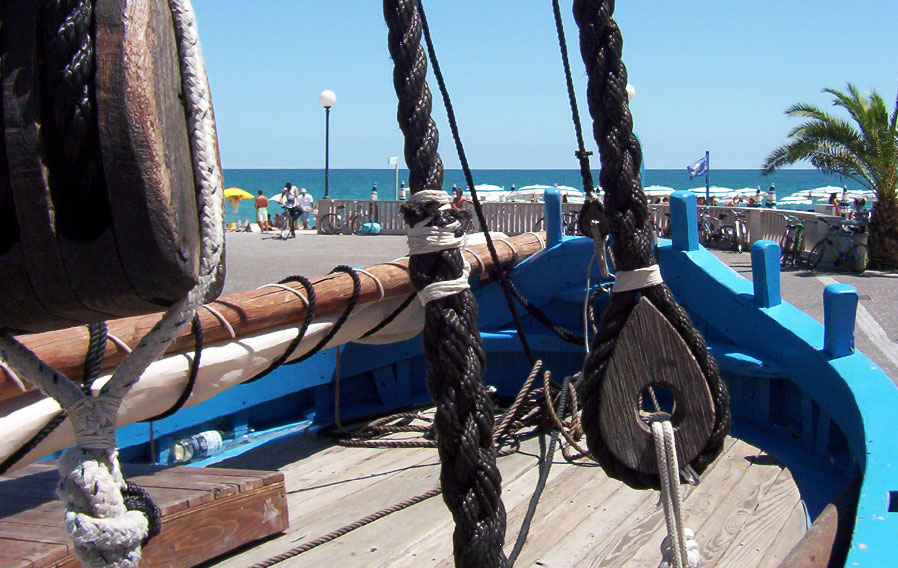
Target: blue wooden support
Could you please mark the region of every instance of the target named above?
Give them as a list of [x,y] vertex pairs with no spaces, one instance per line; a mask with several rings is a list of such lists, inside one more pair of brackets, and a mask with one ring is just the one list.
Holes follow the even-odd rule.
[[760,240],[753,243],[751,251],[752,275],[754,290],[754,302],[760,306],[766,308],[781,305],[780,270],[780,246],[775,242],[768,240]]
[[845,284],[831,284],[826,286],[823,296],[824,316],[824,350],[833,358],[847,356],[854,352],[854,337],[856,310],[859,298],[857,290],[852,286]]
[[670,195],[670,219],[672,231],[672,244],[675,249],[686,251],[699,250],[696,196],[690,191],[677,191]]
[[562,239],[562,212],[560,192],[554,188],[550,188],[545,191],[544,199],[545,207],[546,235],[546,248],[550,248],[560,243]]

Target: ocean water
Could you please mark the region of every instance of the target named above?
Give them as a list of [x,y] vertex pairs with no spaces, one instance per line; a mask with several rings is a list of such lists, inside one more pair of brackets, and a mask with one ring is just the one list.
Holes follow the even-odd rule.
[[[759,170],[711,170],[710,185],[736,189],[760,187],[765,194],[771,183],[775,184],[777,199],[799,192],[825,186],[845,186],[850,190],[864,188],[855,182],[835,176],[825,175],[816,170],[781,170],[766,178]],[[267,197],[278,195],[286,182],[306,188],[316,201],[324,195],[324,169],[224,169],[224,187],[239,187],[255,195],[260,188]],[[330,169],[328,182],[330,197],[340,199],[368,199],[373,185],[377,184],[379,200],[394,199],[396,179],[394,169]],[[512,184],[519,187],[536,184],[551,185],[556,184],[582,188],[579,170],[476,170],[472,172],[475,184],[492,184],[510,189]],[[704,176],[690,180],[685,168],[676,170],[646,169],[644,186],[659,185],[681,190],[704,186]],[[243,200],[238,205],[236,213],[227,205],[226,222],[255,218],[253,200]],[[443,185],[448,189],[454,184],[460,187],[466,186],[463,172],[459,170],[446,170]],[[399,169],[399,182],[407,182],[408,170]],[[269,208],[272,215],[280,210],[276,203]],[[598,185],[598,171],[594,171],[594,181]]]

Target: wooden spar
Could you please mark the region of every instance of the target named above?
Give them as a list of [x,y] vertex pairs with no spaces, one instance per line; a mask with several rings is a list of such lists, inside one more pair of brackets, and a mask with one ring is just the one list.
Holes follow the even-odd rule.
[[[306,305],[296,294],[277,287],[264,287],[227,296],[209,303],[228,321],[238,338],[292,324],[300,324],[306,316]],[[19,340],[44,362],[72,380],[81,381],[84,358],[88,347],[89,337],[85,325],[58,331],[19,336]],[[342,312],[348,304],[353,290],[352,278],[343,272],[312,279],[317,299],[315,310],[316,318]],[[384,289],[384,298],[391,298],[410,294],[413,290],[407,271],[407,257],[393,262],[378,264],[364,269],[377,277]],[[544,240],[531,232],[494,241],[501,266],[527,258],[542,248]],[[109,333],[133,348],[161,317],[161,313],[117,319],[107,322]],[[201,309],[198,313],[202,324],[204,343],[210,344],[231,339],[230,332],[210,310]],[[486,245],[470,245],[465,252],[471,266],[471,276],[484,274],[494,267]],[[380,300],[380,291],[372,278],[360,272],[361,287],[358,304]],[[188,326],[167,350],[167,354],[190,352],[195,346]],[[110,341],[106,347],[102,370],[107,370],[119,364],[127,353]],[[0,381],[0,401],[21,395],[23,391],[3,372]],[[292,282],[291,287],[306,296],[301,285]],[[30,390],[32,385],[26,382],[25,387]]]

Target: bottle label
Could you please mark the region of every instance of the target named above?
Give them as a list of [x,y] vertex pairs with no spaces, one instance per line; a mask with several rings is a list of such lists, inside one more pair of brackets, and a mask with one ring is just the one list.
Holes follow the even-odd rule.
[[195,453],[199,456],[209,456],[221,450],[223,445],[223,441],[220,432],[213,430],[198,433],[195,437],[198,447],[198,451]]

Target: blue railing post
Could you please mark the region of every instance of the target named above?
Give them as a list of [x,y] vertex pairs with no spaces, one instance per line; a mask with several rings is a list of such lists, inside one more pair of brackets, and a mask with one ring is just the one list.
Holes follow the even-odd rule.
[[670,195],[670,217],[672,233],[672,244],[674,248],[684,251],[693,251],[699,248],[696,203],[696,196],[690,191],[677,191]]
[[780,268],[780,246],[775,242],[768,240],[758,240],[752,246],[751,252],[752,274],[755,303],[765,308],[781,305]]
[[560,243],[562,239],[562,211],[560,193],[557,189],[551,188],[545,191],[544,199],[545,207],[546,235],[546,247],[550,248]]
[[825,287],[823,295],[824,319],[824,350],[833,358],[850,355],[854,350],[854,336],[856,312],[859,298],[857,290],[852,286],[845,284],[830,284]]

